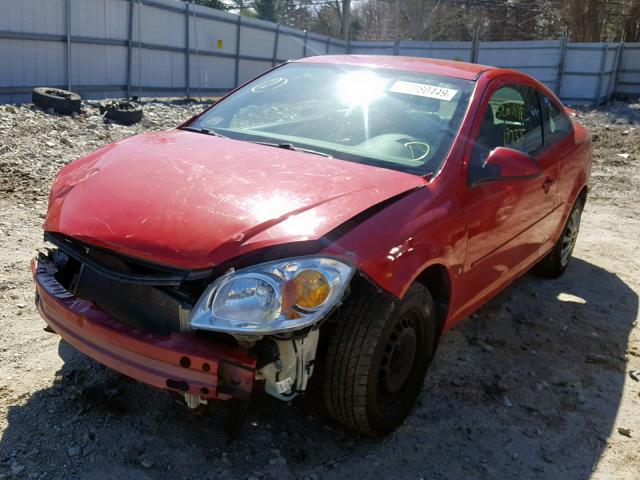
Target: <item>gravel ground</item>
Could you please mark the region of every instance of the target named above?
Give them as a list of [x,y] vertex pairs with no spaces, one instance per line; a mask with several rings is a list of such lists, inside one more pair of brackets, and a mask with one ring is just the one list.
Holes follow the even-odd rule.
[[29,106],[0,106],[0,391],[0,478],[82,479],[239,478],[245,479],[344,478],[451,478],[640,479],[640,331],[638,323],[640,208],[640,104],[619,103],[580,113],[595,137],[593,184],[573,262],[562,279],[545,282],[527,275],[444,337],[419,402],[405,425],[384,439],[356,438],[323,418],[303,401],[288,405],[263,396],[254,401],[248,422],[237,441],[228,443],[222,431],[223,409],[197,418],[177,398],[129,380],[95,363],[45,331],[33,305],[33,287],[28,268],[29,259],[41,244],[41,227],[49,186],[55,173],[66,163],[102,145],[136,133],[173,127],[205,107],[205,103],[147,102],[144,122],[130,128],[102,122],[95,104],[85,104],[86,112],[74,118],[51,115]]

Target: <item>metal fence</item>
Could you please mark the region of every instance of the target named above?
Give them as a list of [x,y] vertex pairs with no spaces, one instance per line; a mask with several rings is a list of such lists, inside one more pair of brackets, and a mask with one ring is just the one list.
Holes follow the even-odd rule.
[[459,60],[517,69],[536,77],[558,93],[568,103],[600,103],[615,95],[640,96],[640,43],[571,43],[566,38],[548,41],[481,42],[477,38],[468,42],[410,41],[345,42],[340,40],[174,0],[0,0],[0,102],[28,101],[33,87],[46,85],[76,90],[88,98],[118,97],[135,95],[154,96],[204,96],[220,94],[280,62],[305,56],[343,53],[401,55]]
[[640,43],[571,43],[565,38],[557,40],[531,41],[507,41],[481,42],[476,39],[470,42],[410,41],[366,42],[351,42],[349,48],[350,53],[400,55],[458,60],[515,69],[533,76],[557,93],[566,103],[581,104],[596,104],[610,99],[614,94],[624,96],[640,96]]
[[72,89],[94,98],[130,95],[211,95],[223,93],[278,63],[294,58],[331,53],[346,53],[347,45],[344,41],[174,0],[0,0],[0,101],[11,102],[25,101],[34,86],[51,86]]

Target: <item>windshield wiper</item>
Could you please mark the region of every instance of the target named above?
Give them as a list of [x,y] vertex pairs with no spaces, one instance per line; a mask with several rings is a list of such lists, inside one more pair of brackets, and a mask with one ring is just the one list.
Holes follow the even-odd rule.
[[252,143],[268,146],[280,148],[294,151],[299,152],[308,153],[322,156],[332,158],[332,155],[322,152],[314,150],[296,146],[291,143],[275,143],[256,141],[246,140]]
[[229,138],[211,129],[195,127],[186,126],[179,129],[197,133],[198,133],[210,135],[223,138]]

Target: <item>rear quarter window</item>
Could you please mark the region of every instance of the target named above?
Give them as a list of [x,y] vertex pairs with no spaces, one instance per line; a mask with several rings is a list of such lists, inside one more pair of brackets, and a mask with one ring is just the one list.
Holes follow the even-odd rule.
[[559,107],[546,95],[542,95],[543,101],[545,120],[545,144],[552,144],[564,138],[572,132],[571,121],[565,112]]

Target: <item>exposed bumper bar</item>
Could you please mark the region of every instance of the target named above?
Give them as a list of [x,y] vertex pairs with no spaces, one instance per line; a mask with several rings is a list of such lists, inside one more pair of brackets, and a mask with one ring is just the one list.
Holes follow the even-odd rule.
[[48,325],[70,344],[93,359],[123,374],[155,387],[183,393],[188,393],[211,399],[248,398],[251,393],[255,371],[255,359],[245,352],[202,338],[190,333],[174,333],[168,336],[151,334],[134,329],[116,320],[90,302],[74,296],[58,283],[54,276],[57,271],[56,266],[43,255],[32,261],[32,270],[37,290],[36,305]]

